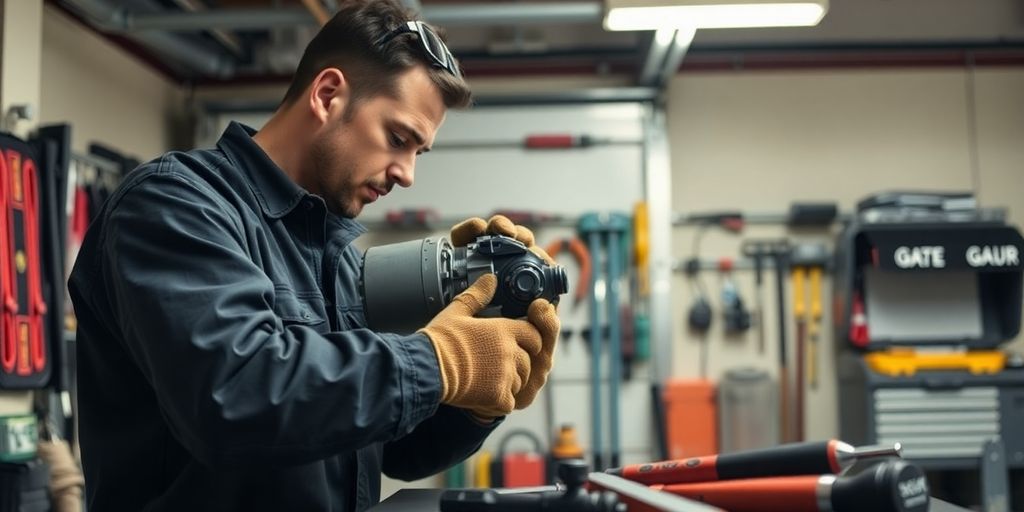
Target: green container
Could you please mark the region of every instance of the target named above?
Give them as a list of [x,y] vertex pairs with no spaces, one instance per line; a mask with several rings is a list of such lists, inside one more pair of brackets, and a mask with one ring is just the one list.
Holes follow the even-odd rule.
[[38,445],[38,434],[37,421],[35,415],[15,415],[11,416],[0,416],[0,462],[18,462],[32,459],[36,456]]

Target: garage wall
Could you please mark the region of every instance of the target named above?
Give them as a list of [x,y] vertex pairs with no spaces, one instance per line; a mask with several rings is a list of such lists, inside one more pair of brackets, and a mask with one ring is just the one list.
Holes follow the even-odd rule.
[[40,108],[41,124],[68,122],[72,125],[72,148],[83,153],[90,142],[100,142],[143,160],[155,157],[173,146],[175,121],[183,116],[184,95],[183,90],[147,65],[81,25],[56,7],[48,4],[44,8],[43,24],[42,77]]
[[[937,69],[906,69],[722,72],[678,74],[669,88],[668,117],[673,179],[673,210],[680,211],[731,209],[759,212],[782,212],[791,201],[836,201],[848,212],[859,199],[876,191],[896,189],[977,190],[983,206],[1009,208],[1011,222],[1024,224],[1024,174],[1017,169],[1023,157],[1019,142],[1024,134],[1024,71],[1017,69]],[[772,275],[764,288],[768,347],[763,355],[756,350],[756,330],[741,338],[724,338],[719,315],[708,338],[710,377],[717,380],[729,367],[752,366],[776,373],[777,348],[774,341],[777,330]],[[820,386],[808,395],[806,433],[811,440],[838,436],[836,395],[829,310],[830,283],[826,278]],[[691,298],[687,281],[679,274],[672,280],[674,311],[679,311],[674,331],[674,374],[681,377],[698,377],[700,341],[684,328],[683,319]],[[628,82],[620,78],[481,79],[473,83],[477,94],[553,90],[622,85]],[[712,230],[704,235],[701,257],[738,256],[739,238]],[[746,237],[790,236],[798,240],[832,242],[835,232],[786,233],[781,227],[749,226]],[[674,229],[674,257],[685,258],[693,253],[694,229]],[[753,279],[749,272],[737,272],[736,279],[749,306],[753,301]],[[239,98],[241,90],[214,89],[197,91],[198,98]],[[716,275],[704,276],[714,305],[719,304],[720,282]],[[284,88],[253,88],[261,98],[277,99]],[[384,480],[384,496],[406,484]],[[1009,348],[1024,350],[1024,343],[1018,339]],[[433,479],[414,485],[437,485]]]
[[[1024,137],[1024,70],[1017,68],[979,70],[973,78],[973,99],[977,115],[976,129],[978,144],[979,189],[982,202],[987,205],[1004,205],[1009,207],[1011,218],[1017,225],[1024,225],[1024,148],[1020,145]],[[1019,350],[1024,350],[1024,342],[1019,337],[1015,347]]]
[[[1024,173],[1020,172],[1024,126],[1024,71],[1017,69],[984,69],[972,74],[962,69],[926,69],[922,70],[850,70],[709,73],[676,75],[669,94],[669,133],[672,155],[674,209],[689,211],[736,209],[758,212],[783,212],[791,201],[838,201],[842,209],[851,211],[856,201],[874,192],[893,189],[970,190],[977,185],[983,207],[1008,206],[1014,223],[1024,223]],[[717,380],[726,369],[748,365],[773,372],[777,369],[776,320],[774,277],[767,273],[765,305],[768,345],[764,355],[758,354],[756,328],[743,337],[724,339],[719,315],[706,342],[710,345],[709,376]],[[821,361],[823,379],[819,388],[808,395],[807,437],[821,440],[838,435],[835,379],[833,375],[829,284],[826,280]],[[674,276],[673,295],[679,320],[675,326],[675,374],[682,376],[698,376],[700,340],[684,328],[684,313],[693,299],[685,277]],[[738,257],[740,238],[713,229],[705,234],[701,247],[701,258]],[[693,228],[675,228],[675,257],[690,257],[696,232]],[[738,271],[735,275],[748,306],[753,303],[753,273]],[[786,234],[781,227],[750,226],[745,237],[776,237]],[[719,276],[706,272],[704,279],[717,313],[720,302]],[[800,240],[831,242],[831,233],[789,233]],[[971,172],[975,154],[980,172]],[[793,340],[793,323],[789,323],[789,340]],[[1024,349],[1019,339],[1010,348]],[[977,128],[972,135],[972,118]]]

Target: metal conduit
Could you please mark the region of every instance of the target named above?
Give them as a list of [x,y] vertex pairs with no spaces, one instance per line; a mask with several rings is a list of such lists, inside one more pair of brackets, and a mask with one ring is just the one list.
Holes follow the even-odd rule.
[[[120,18],[110,20],[122,30],[131,32],[149,30],[193,31],[219,29],[249,29],[283,27],[301,24],[314,24],[315,20],[305,8],[249,9],[236,8],[212,10],[201,12],[121,13]],[[493,23],[510,24],[593,23],[602,21],[603,9],[601,2],[552,2],[547,3],[497,4],[472,4],[452,6],[423,6],[421,11],[424,19],[447,27],[452,26]],[[72,3],[97,3],[99,0],[72,0]]]

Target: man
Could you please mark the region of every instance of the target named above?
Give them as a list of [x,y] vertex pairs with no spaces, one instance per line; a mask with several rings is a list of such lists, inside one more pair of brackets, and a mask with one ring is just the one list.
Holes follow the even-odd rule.
[[[352,218],[395,186],[412,186],[416,156],[428,151],[449,107],[465,107],[471,97],[457,64],[431,27],[413,22],[394,1],[348,1],[308,46],[282,105],[259,133],[235,123],[228,127],[215,149],[168,154],[133,171],[108,202],[87,235],[69,283],[78,319],[80,432],[89,510],[246,510],[364,510],[378,501],[380,472],[405,480],[427,477],[469,457],[507,413],[530,404],[546,380],[559,327],[554,307],[542,299],[531,305],[527,319],[479,318],[472,316],[491,300],[496,284],[493,276],[482,277],[426,326],[411,337],[367,331],[358,291],[360,255],[350,243],[364,231]],[[497,216],[488,223],[474,218],[452,229],[453,242],[460,245],[485,232],[508,234],[532,246],[531,232]]]

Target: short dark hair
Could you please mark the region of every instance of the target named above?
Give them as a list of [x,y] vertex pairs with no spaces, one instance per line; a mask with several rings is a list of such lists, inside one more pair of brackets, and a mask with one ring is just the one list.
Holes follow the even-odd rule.
[[[379,47],[377,43],[384,36],[408,21],[416,20],[416,16],[395,0],[342,0],[337,12],[320,30],[306,48],[282,103],[289,104],[297,100],[321,71],[329,67],[342,69],[350,85],[353,104],[375,95],[384,94],[396,95],[396,76],[416,65],[425,65],[433,82],[439,88],[446,108],[465,108],[471,104],[472,94],[463,77],[454,75],[443,69],[432,66],[428,56],[422,50],[415,34],[401,34]],[[444,31],[431,27],[444,41]]]

